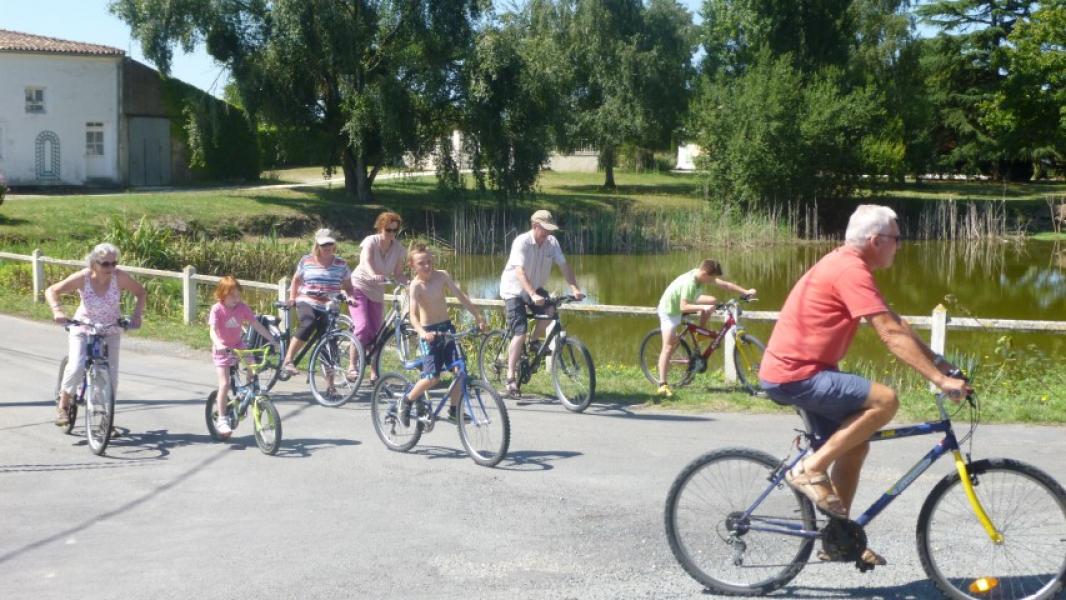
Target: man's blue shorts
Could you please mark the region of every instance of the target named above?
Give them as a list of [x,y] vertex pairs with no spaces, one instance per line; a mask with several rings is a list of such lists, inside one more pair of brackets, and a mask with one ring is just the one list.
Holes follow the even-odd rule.
[[[439,335],[430,343],[420,339],[420,345],[423,356],[421,379],[435,379],[452,364],[460,359],[460,356],[455,341]],[[427,332],[444,333],[455,333],[455,328],[449,320],[423,327]]]
[[819,445],[835,432],[844,420],[861,409],[868,397],[872,385],[870,381],[857,375],[833,370],[819,372],[805,380],[780,384],[760,380],[762,388],[770,398],[781,404],[796,406],[806,411],[815,437],[815,446]]

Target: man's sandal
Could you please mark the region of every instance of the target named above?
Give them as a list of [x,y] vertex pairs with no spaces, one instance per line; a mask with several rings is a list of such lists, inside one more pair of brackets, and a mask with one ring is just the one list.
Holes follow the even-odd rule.
[[282,369],[286,375],[291,376],[298,375],[300,371],[292,362],[287,362],[283,364]]
[[785,482],[790,488],[808,497],[819,511],[831,517],[843,519],[848,519],[847,511],[835,491],[827,474],[823,473],[813,473],[806,471],[802,461],[796,466],[800,469],[798,473],[791,469],[786,475]]
[[[888,563],[884,558],[871,549],[865,549],[860,558],[861,561],[869,565],[876,566],[884,566]],[[834,559],[823,549],[819,549],[816,554],[817,559],[823,562],[830,562]]]
[[507,379],[506,384],[506,389],[508,396],[514,398],[518,398],[520,395],[520,391],[516,379]]

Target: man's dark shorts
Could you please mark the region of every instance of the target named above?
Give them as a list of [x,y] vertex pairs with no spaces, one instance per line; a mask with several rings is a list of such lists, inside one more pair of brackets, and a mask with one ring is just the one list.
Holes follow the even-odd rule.
[[838,429],[843,421],[861,409],[870,392],[871,382],[860,376],[833,370],[819,372],[805,380],[780,384],[760,380],[761,386],[770,398],[781,404],[796,406],[806,411],[815,439],[815,446],[819,446]]
[[[505,308],[508,328],[512,336],[521,336],[526,334],[528,330],[528,314],[538,315],[547,313],[550,307],[546,305],[537,305],[533,303],[530,295],[523,291],[519,296],[505,300]],[[537,288],[536,293],[546,299],[550,296],[544,288]]]
[[[454,340],[438,335],[431,343],[420,339],[420,345],[423,359],[421,379],[433,379],[437,377],[451,365],[461,358]],[[450,320],[423,327],[427,332],[446,333],[454,333],[455,329]]]

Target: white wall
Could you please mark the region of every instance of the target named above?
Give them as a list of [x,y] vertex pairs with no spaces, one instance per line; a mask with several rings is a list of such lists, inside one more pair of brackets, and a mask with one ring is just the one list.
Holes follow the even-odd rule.
[[[119,95],[121,56],[92,57],[0,52],[0,170],[12,185],[82,185],[91,177],[120,182],[118,154]],[[36,171],[36,140],[41,131],[53,131],[59,139],[60,155],[59,180],[39,180]],[[104,155],[100,157],[86,157],[86,122],[103,122],[104,138]],[[25,109],[25,87],[43,87],[45,91],[45,113],[27,113]]]
[[578,172],[593,173],[598,171],[598,152],[594,150],[580,150],[570,154],[561,154],[557,152],[552,152],[549,157],[547,168],[559,172]]
[[696,169],[694,159],[700,155],[702,151],[698,145],[691,143],[678,146],[677,159],[675,170],[679,170],[692,171]]

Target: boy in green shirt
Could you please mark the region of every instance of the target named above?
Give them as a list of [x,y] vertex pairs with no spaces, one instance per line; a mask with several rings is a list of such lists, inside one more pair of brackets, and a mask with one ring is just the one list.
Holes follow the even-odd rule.
[[700,326],[704,327],[715,307],[717,300],[714,296],[700,294],[701,286],[711,284],[745,295],[754,296],[756,292],[755,288],[745,289],[736,284],[721,278],[722,272],[720,264],[716,260],[705,259],[698,268],[680,275],[664,291],[657,308],[662,334],[662,348],[658,362],[659,384],[658,395],[669,398],[673,396],[666,375],[670,357],[678,345],[679,339],[677,329],[681,323],[683,314],[700,313]]

